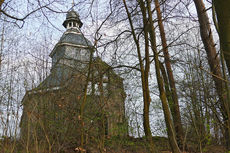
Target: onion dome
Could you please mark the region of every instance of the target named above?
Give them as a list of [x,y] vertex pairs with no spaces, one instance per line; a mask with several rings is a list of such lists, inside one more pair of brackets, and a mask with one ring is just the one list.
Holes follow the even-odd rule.
[[73,10],[71,10],[71,11],[67,13],[66,18],[67,19],[63,22],[63,26],[68,29],[71,28],[81,28],[83,24],[81,21],[77,12]]

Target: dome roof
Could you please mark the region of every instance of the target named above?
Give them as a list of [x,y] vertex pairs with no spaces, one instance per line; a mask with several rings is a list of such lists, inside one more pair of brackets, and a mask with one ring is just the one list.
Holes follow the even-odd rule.
[[66,19],[63,23],[63,25],[66,29],[68,22],[75,21],[78,23],[80,28],[82,27],[83,23],[81,21],[77,12],[73,10],[72,10],[68,12],[66,16]]
[[66,18],[67,19],[75,18],[79,18],[79,17],[78,13],[73,10],[71,10],[71,11],[67,13]]

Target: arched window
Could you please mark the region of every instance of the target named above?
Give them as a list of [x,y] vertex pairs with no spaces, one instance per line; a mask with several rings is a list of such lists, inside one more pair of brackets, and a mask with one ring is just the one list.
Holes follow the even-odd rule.
[[72,22],[70,22],[69,25],[69,27],[72,27]]

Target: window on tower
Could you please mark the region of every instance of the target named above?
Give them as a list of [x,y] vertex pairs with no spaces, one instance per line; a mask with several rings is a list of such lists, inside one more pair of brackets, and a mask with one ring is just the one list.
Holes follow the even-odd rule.
[[72,27],[72,22],[70,22],[69,25],[69,27]]
[[76,23],[74,21],[73,23],[73,27],[76,27]]

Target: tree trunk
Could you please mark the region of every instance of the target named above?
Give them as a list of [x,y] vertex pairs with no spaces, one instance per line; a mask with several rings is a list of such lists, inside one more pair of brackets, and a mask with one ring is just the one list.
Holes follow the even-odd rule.
[[225,60],[227,65],[228,71],[230,74],[230,0],[214,0],[214,4],[217,16],[219,31],[219,35],[222,48],[224,55]]
[[91,50],[90,54],[90,58],[88,70],[87,75],[86,82],[84,90],[84,96],[80,105],[80,113],[79,117],[81,132],[81,139],[80,152],[82,153],[84,152],[85,136],[84,120],[84,112],[87,98],[87,94],[88,86],[90,78],[92,64],[93,54],[93,50]]
[[[124,3],[125,8],[128,18],[131,29],[131,31],[137,50],[138,57],[141,73],[141,79],[142,83],[143,99],[144,103],[143,116],[143,123],[145,135],[147,139],[149,146],[149,151],[152,153],[158,152],[157,151],[154,146],[153,140],[152,139],[152,135],[149,122],[149,113],[150,97],[148,81],[149,73],[149,68],[150,64],[149,59],[149,51],[148,46],[149,48],[148,41],[148,35],[146,32],[145,27],[144,26],[145,38],[145,60],[146,58],[145,69],[142,59],[140,45],[136,35],[132,21],[131,16],[128,9],[126,2],[126,0],[123,0],[123,5]],[[142,15],[144,16],[143,18],[145,17],[145,14]],[[145,22],[145,19],[142,21]]]
[[226,97],[227,97],[226,91],[224,86],[224,82],[220,79],[218,78],[222,78],[222,75],[220,65],[220,61],[218,56],[216,52],[215,44],[213,39],[212,32],[210,27],[209,18],[208,18],[204,4],[202,0],[194,0],[197,12],[200,25],[200,32],[203,43],[206,51],[211,72],[213,75],[214,73],[213,78],[218,96],[220,100],[222,112],[224,123],[226,143],[227,148],[230,149],[230,142],[229,137],[230,139],[229,133],[230,135],[229,122],[230,124],[229,117],[229,108]]
[[168,78],[171,91],[171,96],[173,100],[173,105],[171,105],[170,109],[171,109],[173,120],[175,128],[177,139],[178,144],[182,149],[183,145],[183,130],[181,120],[181,118],[179,106],[178,97],[176,89],[175,82],[171,66],[170,57],[169,53],[168,52],[168,48],[165,34],[164,25],[163,25],[161,13],[159,1],[157,0],[155,0],[155,6],[157,14],[158,22],[161,38],[163,49],[164,56],[167,73]]
[[3,24],[2,31],[1,39],[0,52],[0,77],[1,79],[1,75],[2,61],[2,57],[4,45],[4,35],[5,31],[5,27]]
[[[162,77],[160,73],[160,66],[157,49],[156,44],[156,38],[154,26],[153,24],[150,0],[147,0],[147,10],[149,18],[150,28],[150,32],[149,30],[150,36],[150,40],[152,49],[154,54],[154,58],[155,64],[156,74],[158,85],[159,90],[160,94],[160,97],[162,104],[165,120],[167,128],[168,136],[170,145],[173,153],[180,153],[180,150],[177,143],[176,138],[175,131],[173,123],[171,116],[171,112],[170,112],[167,100],[166,94],[164,89],[164,85]],[[140,4],[143,6],[140,8],[144,8],[144,4],[143,0],[140,0]]]
[[169,84],[167,74],[164,66],[163,63],[162,63],[159,61],[161,73],[164,81],[165,91],[166,91],[166,95],[169,105],[170,109],[172,107],[173,103],[172,96],[169,88]]

